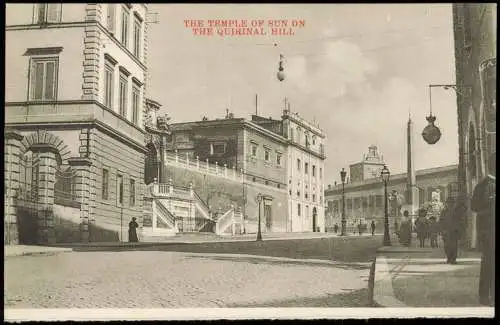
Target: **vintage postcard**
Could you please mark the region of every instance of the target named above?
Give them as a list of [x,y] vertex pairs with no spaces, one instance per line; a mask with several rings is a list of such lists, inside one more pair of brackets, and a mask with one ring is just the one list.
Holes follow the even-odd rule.
[[4,203],[4,319],[10,321],[34,320],[231,319],[286,319],[448,317],[493,317],[495,300],[496,61],[497,5],[492,3],[432,4],[217,4],[65,3],[6,3],[5,50]]

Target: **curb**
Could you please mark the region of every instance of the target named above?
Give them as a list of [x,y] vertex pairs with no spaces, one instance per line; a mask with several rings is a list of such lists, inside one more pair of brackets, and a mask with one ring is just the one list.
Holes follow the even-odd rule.
[[372,294],[370,298],[371,302],[373,306],[382,307],[409,307],[400,300],[396,298],[393,290],[391,273],[385,256],[376,257],[376,259],[373,263],[373,285]]
[[5,258],[11,257],[32,256],[52,255],[56,255],[62,253],[72,252],[74,250],[70,249],[62,249],[58,250],[40,251],[25,252],[27,251],[3,253]]

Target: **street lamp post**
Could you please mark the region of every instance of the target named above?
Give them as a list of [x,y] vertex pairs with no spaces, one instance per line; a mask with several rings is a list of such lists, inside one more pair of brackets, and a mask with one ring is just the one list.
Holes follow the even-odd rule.
[[258,206],[258,224],[257,241],[262,241],[261,226],[261,203],[263,198],[261,193],[260,192],[257,196]]
[[346,227],[345,208],[345,193],[344,188],[346,176],[346,172],[343,167],[340,173],[342,185],[342,214],[341,219],[342,217],[341,224],[341,236],[345,236],[346,234]]
[[391,242],[389,232],[389,224],[388,205],[388,201],[387,184],[389,180],[390,175],[390,171],[388,169],[386,165],[385,164],[381,172],[381,177],[384,183],[384,190],[385,206],[384,227],[384,231],[383,246],[391,246]]

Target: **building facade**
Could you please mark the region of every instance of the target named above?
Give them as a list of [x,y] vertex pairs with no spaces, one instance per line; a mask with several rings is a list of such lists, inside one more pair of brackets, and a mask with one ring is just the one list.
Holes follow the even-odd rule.
[[[477,4],[468,3],[462,4],[453,4],[453,17],[455,52],[459,141],[459,169],[460,191],[466,194],[470,201],[474,187],[488,172],[488,164],[495,165],[496,149],[496,87],[497,5],[493,3]],[[469,207],[468,215],[466,244],[472,248],[476,247],[476,217]]]
[[[223,119],[207,120],[185,123],[175,123],[170,126],[172,134],[167,141],[167,152],[175,152],[177,156],[198,166],[201,162],[206,166],[211,164],[223,174],[240,174],[243,176],[232,178],[241,183],[241,208],[248,225],[247,232],[254,232],[259,209],[256,198],[259,193],[264,195],[261,223],[266,231],[281,232],[301,232],[324,231],[323,183],[324,175],[324,133],[320,129],[305,121],[297,115],[285,110],[281,120],[277,120],[253,115],[251,119],[235,118],[230,114]],[[236,192],[232,186],[228,191]],[[298,129],[300,135],[294,136]]]
[[282,122],[282,130],[284,137],[288,139],[288,167],[287,171],[288,189],[288,206],[290,225],[289,231],[295,232],[318,231],[324,231],[324,207],[323,200],[325,171],[324,168],[324,161],[326,158],[324,150],[326,136],[324,131],[312,123],[307,121],[297,113],[293,113],[289,109],[283,111]]
[[[248,120],[228,116],[224,119],[206,120],[184,123],[174,123],[170,125],[172,135],[167,139],[166,148],[168,153],[174,153],[184,162],[190,162],[194,165],[212,166],[214,170],[222,176],[241,174],[241,177],[227,178],[230,182],[236,184],[219,184],[218,188],[214,188],[210,185],[213,178],[208,171],[201,169],[203,175],[203,181],[199,182],[186,176],[183,180],[173,174],[175,168],[169,167],[167,174],[174,179],[174,184],[186,186],[188,181],[200,185],[194,188],[215,212],[224,211],[231,205],[235,205],[242,210],[246,223],[245,232],[256,232],[259,209],[256,199],[258,194],[262,194],[265,198],[261,203],[261,227],[262,231],[285,232],[287,227],[286,213],[281,213],[286,206],[286,139],[279,135]],[[162,179],[166,183],[169,179]]]
[[6,174],[5,221],[7,242],[14,243],[32,240],[38,243],[74,241],[127,241],[127,225],[132,217],[140,218],[142,214],[142,200],[144,188],[144,166],[145,152],[144,109],[147,67],[147,8],[146,4],[28,3],[11,4],[6,5],[5,127],[7,132],[5,139],[5,169],[10,172]]
[[364,154],[361,162],[353,164],[349,166],[350,176],[350,180],[354,182],[357,181],[362,181],[379,177],[382,169],[385,163],[384,164],[383,156],[379,155],[377,146],[371,145],[367,154]]
[[[384,186],[380,176],[376,178],[369,174],[367,179],[360,179],[354,182],[352,176],[349,182],[344,185],[345,208],[345,212],[348,222],[356,223],[360,220],[375,220],[379,225],[379,229],[383,226],[384,210]],[[453,186],[457,183],[458,175],[458,165],[445,166],[416,171],[416,184],[414,185],[418,190],[418,197],[419,201],[417,205],[421,207],[429,204],[432,200],[433,191],[439,193],[439,200],[444,203],[448,196],[454,194]],[[333,185],[329,185],[325,192],[326,208],[326,224],[327,228],[333,227],[336,223],[340,226],[343,200],[342,199],[342,184],[337,184]],[[398,194],[402,199],[402,204],[406,206],[406,197],[408,197],[407,178],[407,173],[391,175],[388,185],[389,200],[393,194]],[[399,217],[400,211],[393,213],[392,208],[392,202],[389,202],[391,222],[390,221],[391,229],[395,221],[393,217]]]

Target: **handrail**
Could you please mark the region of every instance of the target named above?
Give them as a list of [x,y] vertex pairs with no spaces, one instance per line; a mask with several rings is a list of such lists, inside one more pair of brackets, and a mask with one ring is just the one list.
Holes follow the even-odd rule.
[[193,190],[194,198],[198,201],[197,207],[198,205],[207,219],[211,219],[210,211],[207,205],[201,198],[196,191]]
[[[174,228],[175,226],[175,221],[176,217],[160,202],[162,201],[157,200],[156,203],[156,205],[163,214],[157,213],[157,217],[159,216],[163,221],[170,222],[171,227]],[[165,215],[166,217],[166,218],[164,217]]]
[[216,220],[216,227],[217,233],[222,233],[226,230],[228,226],[232,225],[234,217],[234,208],[232,208],[229,210]]

